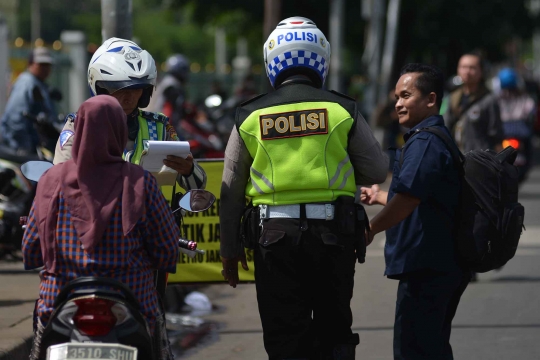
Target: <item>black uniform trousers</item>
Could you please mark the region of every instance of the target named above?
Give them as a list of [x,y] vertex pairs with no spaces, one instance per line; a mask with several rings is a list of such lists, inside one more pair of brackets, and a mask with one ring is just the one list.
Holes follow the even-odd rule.
[[262,323],[265,348],[271,360],[294,359],[354,359],[354,350],[359,341],[358,335],[351,332],[352,318],[350,303],[353,293],[355,262],[354,241],[358,240],[358,234],[345,236],[339,233],[335,221],[287,219],[266,219],[258,243],[255,248],[255,275],[258,305]]
[[439,272],[431,270],[421,270],[396,277],[400,280],[398,287],[394,329],[394,360],[452,360],[453,356],[450,342],[451,324],[456,312],[460,299],[470,280],[471,276],[470,271],[457,270],[450,272]]

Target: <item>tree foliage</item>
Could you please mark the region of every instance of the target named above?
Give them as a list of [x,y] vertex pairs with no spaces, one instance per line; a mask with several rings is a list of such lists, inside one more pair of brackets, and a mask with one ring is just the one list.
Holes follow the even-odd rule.
[[[459,57],[463,52],[476,48],[483,49],[490,60],[499,60],[505,57],[504,45],[514,37],[526,39],[530,37],[534,23],[527,11],[524,0],[402,0],[397,53],[396,70],[407,61],[422,61],[438,64],[448,73],[454,70]],[[264,1],[242,0],[229,1],[215,0],[133,0],[133,23],[134,35],[160,62],[174,52],[184,53],[194,61],[205,63],[214,61],[214,32],[217,27],[226,29],[229,59],[235,55],[235,45],[237,37],[243,37],[248,40],[250,56],[255,63],[262,61]],[[97,44],[101,43],[101,2],[97,0],[82,1],[60,0],[41,1],[42,13],[42,38],[49,44],[59,38],[62,30],[78,29],[84,31],[89,41]],[[347,74],[362,73],[360,59],[364,50],[366,22],[361,19],[361,0],[346,0],[345,12],[344,65]],[[311,18],[328,37],[330,1],[297,0],[281,2],[282,18],[299,15]],[[30,14],[31,0],[20,0],[19,35],[29,41],[31,25]]]
[[448,74],[454,73],[459,57],[465,52],[477,49],[483,51],[488,59],[492,61],[499,61],[505,58],[505,45],[513,38],[527,39],[531,37],[534,22],[528,13],[524,0],[429,0],[403,0],[400,18],[400,29],[396,64],[400,65],[412,61],[422,61],[436,64],[443,68]]

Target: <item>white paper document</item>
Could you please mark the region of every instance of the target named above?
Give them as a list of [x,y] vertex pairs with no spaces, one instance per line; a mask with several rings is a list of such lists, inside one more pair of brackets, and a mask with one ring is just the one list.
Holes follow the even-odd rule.
[[145,170],[152,172],[161,172],[164,168],[168,168],[162,163],[168,155],[172,155],[185,158],[190,154],[190,147],[189,142],[183,141],[147,141],[144,146],[145,148],[142,153],[140,164]]

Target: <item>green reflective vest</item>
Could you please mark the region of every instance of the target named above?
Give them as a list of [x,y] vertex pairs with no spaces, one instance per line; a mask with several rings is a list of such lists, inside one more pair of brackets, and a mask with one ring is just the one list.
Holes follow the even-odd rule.
[[238,128],[239,132],[253,160],[250,172],[251,179],[246,188],[246,196],[251,197],[254,205],[278,205],[334,201],[340,195],[354,196],[356,189],[353,168],[347,152],[348,135],[354,123],[350,113],[340,105],[334,102],[316,101],[273,106],[253,111]]
[[[140,111],[138,118],[139,126],[139,130],[135,142],[135,148],[129,152],[125,152],[123,158],[128,161],[134,164],[140,164],[142,153],[145,148],[145,142],[149,140],[160,141],[164,141],[166,138],[166,125],[169,119],[163,114]],[[161,186],[160,189],[168,203],[170,203],[173,195],[173,186]]]
[[167,119],[165,115],[140,111],[138,116],[139,130],[135,142],[135,148],[131,151],[124,153],[123,159],[134,164],[139,164],[145,145],[145,141],[151,140],[162,141],[165,139],[165,133],[166,131],[165,127]]

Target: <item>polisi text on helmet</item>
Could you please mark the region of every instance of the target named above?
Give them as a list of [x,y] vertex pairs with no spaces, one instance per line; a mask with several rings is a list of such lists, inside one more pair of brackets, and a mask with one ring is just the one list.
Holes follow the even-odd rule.
[[273,87],[279,86],[284,81],[286,77],[296,74],[302,74],[310,78],[315,87],[322,87],[328,73],[331,52],[330,45],[325,36],[316,26],[311,20],[301,17],[293,17],[284,20],[278,24],[276,28],[269,36],[263,47],[263,53],[267,75]]
[[290,42],[293,41],[305,41],[317,43],[318,39],[316,34],[309,32],[300,31],[296,31],[294,32],[289,32],[283,35],[284,34],[282,34],[277,37],[278,45],[280,45],[282,41]]

